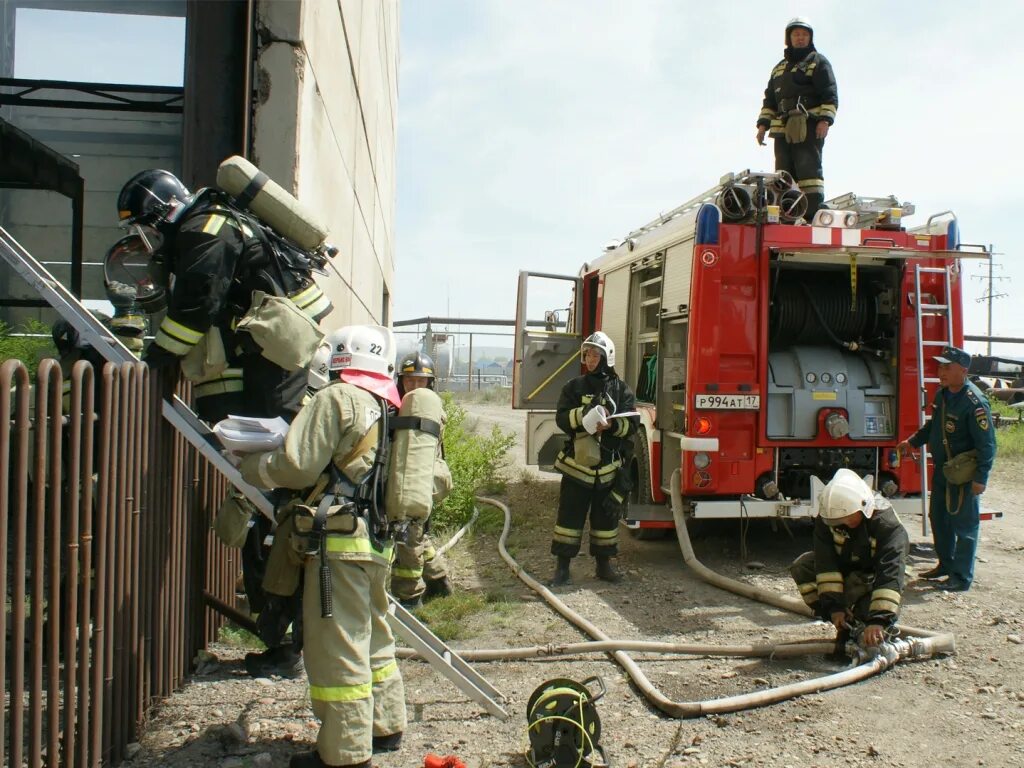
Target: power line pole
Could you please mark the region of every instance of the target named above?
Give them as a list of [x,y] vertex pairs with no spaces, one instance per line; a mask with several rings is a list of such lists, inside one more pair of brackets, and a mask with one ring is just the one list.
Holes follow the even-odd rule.
[[984,274],[978,275],[971,275],[972,279],[987,280],[988,285],[984,294],[975,301],[978,303],[987,301],[987,355],[992,356],[992,313],[994,300],[1009,295],[1005,293],[994,293],[994,281],[1010,279],[1004,276],[994,276],[993,271],[995,267],[1003,267],[994,263],[994,247],[991,243],[988,248],[989,259],[987,278]]

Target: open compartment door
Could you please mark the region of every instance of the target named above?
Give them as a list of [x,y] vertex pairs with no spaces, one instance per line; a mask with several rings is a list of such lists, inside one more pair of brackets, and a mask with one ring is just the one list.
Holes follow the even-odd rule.
[[521,271],[519,278],[516,319],[513,382],[513,407],[519,409],[554,410],[562,387],[570,380],[580,374],[580,313],[576,310],[582,280],[578,277]]

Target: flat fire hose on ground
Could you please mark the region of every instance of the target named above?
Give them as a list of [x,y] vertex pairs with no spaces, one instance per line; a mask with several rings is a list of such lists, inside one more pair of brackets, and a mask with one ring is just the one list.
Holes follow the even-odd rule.
[[[0,255],[79,333],[80,337],[109,362],[117,364],[138,362],[138,358],[63,285],[4,229],[0,226]],[[390,607],[388,621],[394,632],[423,656],[435,670],[452,682],[457,688],[486,709],[491,714],[504,720],[509,716],[498,702],[503,696],[425,626],[389,596]],[[176,430],[264,514],[273,522],[274,504],[262,491],[245,482],[236,468],[220,453],[223,447],[214,432],[177,396],[162,403],[162,415]]]

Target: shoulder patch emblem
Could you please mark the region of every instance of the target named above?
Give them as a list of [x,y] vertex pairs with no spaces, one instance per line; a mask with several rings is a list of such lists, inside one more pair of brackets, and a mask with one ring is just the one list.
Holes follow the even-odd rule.
[[977,416],[977,421],[978,425],[982,430],[987,431],[989,427],[989,421],[987,417],[983,414]]

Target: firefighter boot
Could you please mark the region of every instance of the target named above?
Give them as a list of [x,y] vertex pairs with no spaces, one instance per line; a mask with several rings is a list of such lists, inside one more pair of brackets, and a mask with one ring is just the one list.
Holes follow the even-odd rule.
[[258,678],[274,675],[290,679],[299,678],[304,672],[304,667],[301,652],[295,650],[293,645],[289,644],[268,649],[261,653],[252,652],[246,654],[244,661],[245,669],[250,676]]
[[452,588],[447,576],[436,579],[425,579],[425,591],[422,597],[426,600],[437,597],[449,597],[452,593]]
[[400,750],[403,735],[403,731],[395,733],[383,736],[373,736],[372,741],[372,748],[373,754],[378,754]]
[[805,194],[807,201],[807,211],[804,217],[809,224],[813,219],[814,215],[822,206],[824,200],[824,196],[822,193],[810,192]]
[[610,557],[604,556],[597,556],[596,576],[600,579],[612,583],[618,583],[622,581],[622,576],[612,563]]
[[561,586],[571,584],[570,564],[572,558],[560,555],[557,558],[556,568],[553,576],[549,583],[550,586]]

